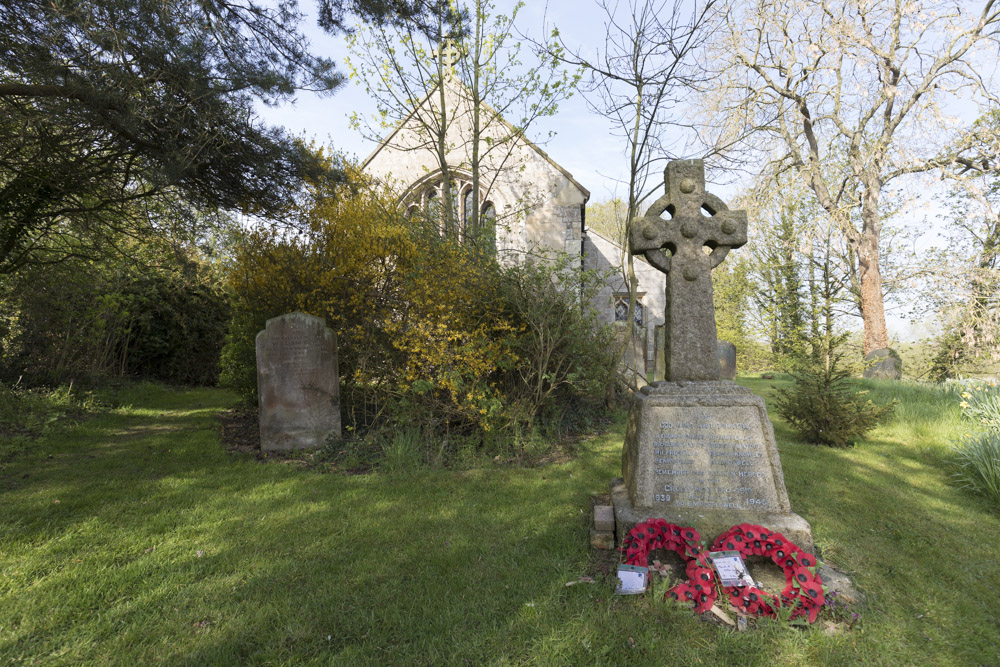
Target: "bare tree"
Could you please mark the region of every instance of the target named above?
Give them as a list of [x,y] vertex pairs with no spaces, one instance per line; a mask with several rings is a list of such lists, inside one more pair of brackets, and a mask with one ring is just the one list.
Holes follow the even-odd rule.
[[936,379],[945,379],[959,370],[970,370],[970,365],[996,364],[1000,359],[997,343],[1000,338],[1000,172],[996,160],[1000,152],[1000,110],[995,110],[980,118],[959,141],[963,149],[970,151],[969,157],[951,169],[942,170],[942,178],[951,188],[941,199],[950,213],[944,235],[948,245],[941,250],[941,260],[927,286],[923,301],[926,310],[933,312],[944,325],[937,342],[938,352],[932,363],[931,374]]
[[[515,21],[523,3],[516,4],[509,15],[494,13],[495,6],[487,0],[472,0],[451,15],[468,17],[468,27],[461,32],[442,20],[438,34],[428,42],[420,33],[405,27],[362,27],[349,37],[351,75],[377,103],[378,113],[373,119],[354,115],[353,124],[372,140],[386,142],[401,150],[434,152],[445,184],[455,169],[467,170],[471,176],[472,206],[467,216],[470,229],[480,230],[482,207],[501,175],[518,169],[513,161],[529,127],[540,118],[553,115],[561,101],[573,93],[577,75],[559,66],[554,56],[543,53],[540,61],[528,67],[521,61],[521,47],[515,33]],[[442,188],[445,225],[459,226],[457,221],[447,219],[456,210],[449,187]],[[405,123],[416,132],[385,134]],[[530,202],[511,210],[508,215],[521,214]]]
[[[983,78],[978,62],[994,58],[1000,13],[993,0],[984,1],[977,13],[963,0],[758,0],[747,2],[730,1],[725,13],[726,27],[718,33],[712,53],[725,59],[712,88],[706,90],[707,107],[717,120],[715,141],[727,141],[751,129],[758,142],[748,148],[769,151],[780,167],[797,172],[844,235],[857,264],[865,353],[888,346],[879,244],[883,226],[883,194],[887,185],[898,178],[964,160],[963,147],[952,143],[958,123],[945,113],[964,96],[991,98],[991,81]],[[844,157],[842,169],[829,169],[831,155]]]
[[[705,42],[708,27],[715,12],[717,0],[690,3],[683,0],[628,0],[627,4],[611,0],[598,0],[604,14],[605,44],[592,55],[567,46],[558,31],[554,32],[547,51],[570,64],[583,68],[585,79],[583,87],[586,100],[592,110],[611,119],[616,135],[621,137],[623,150],[628,161],[627,192],[624,238],[630,238],[632,220],[639,215],[641,206],[663,183],[659,174],[650,182],[655,167],[674,156],[668,132],[686,124],[679,109],[684,91],[701,79],[698,70],[692,67],[694,55]],[[627,321],[633,322],[637,284],[633,256],[624,248],[622,266],[630,291]]]

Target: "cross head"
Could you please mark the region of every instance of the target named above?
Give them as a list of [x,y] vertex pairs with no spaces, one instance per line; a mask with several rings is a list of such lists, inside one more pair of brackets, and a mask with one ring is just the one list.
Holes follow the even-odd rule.
[[666,274],[665,349],[665,380],[719,380],[717,339],[711,277],[711,271],[724,260],[730,249],[741,247],[747,241],[747,220],[745,210],[732,211],[717,197],[705,190],[704,165],[701,160],[679,160],[668,163],[665,172],[665,194],[650,206],[645,216],[633,220],[629,240],[631,254],[642,254],[650,264]]
[[440,44],[436,55],[441,61],[442,65],[450,71],[454,66],[461,59],[462,55],[461,49],[457,47],[455,41],[449,37],[442,40]]

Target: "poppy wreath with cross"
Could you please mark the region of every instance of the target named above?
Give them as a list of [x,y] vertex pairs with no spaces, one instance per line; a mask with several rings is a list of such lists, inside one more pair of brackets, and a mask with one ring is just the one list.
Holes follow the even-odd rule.
[[821,577],[816,573],[817,561],[814,555],[807,553],[782,535],[758,525],[741,524],[734,526],[718,537],[712,547],[713,551],[721,550],[738,551],[744,558],[751,555],[768,557],[783,570],[786,580],[786,585],[780,596],[772,595],[752,586],[732,586],[723,588],[733,606],[745,612],[774,617],[778,606],[794,606],[791,618],[805,616],[811,624],[815,621],[824,603],[824,591]]
[[[817,560],[783,536],[758,525],[740,524],[732,527],[717,538],[711,550],[738,551],[743,558],[752,555],[769,557],[781,568],[786,578],[786,586],[779,597],[752,586],[733,586],[723,588],[734,607],[748,614],[775,616],[778,606],[795,606],[790,618],[805,616],[811,624],[815,621],[824,603],[822,580],[816,572]],[[701,545],[700,533],[692,527],[681,527],[661,519],[650,519],[636,525],[625,538],[621,547],[627,564],[647,567],[649,553],[659,547],[676,552],[685,560],[688,580],[678,584],[667,591],[666,596],[676,600],[688,600],[694,603],[694,612],[703,613],[711,608],[717,599],[716,580],[710,558]]]
[[702,613],[709,610],[714,604],[718,594],[716,589],[714,572],[709,557],[702,547],[700,534],[693,527],[682,527],[669,523],[663,519],[650,519],[636,525],[624,539],[621,548],[627,564],[647,567],[649,551],[660,548],[676,552],[685,560],[688,580],[678,584],[667,591],[666,596],[676,600],[687,600],[693,603],[695,612]]

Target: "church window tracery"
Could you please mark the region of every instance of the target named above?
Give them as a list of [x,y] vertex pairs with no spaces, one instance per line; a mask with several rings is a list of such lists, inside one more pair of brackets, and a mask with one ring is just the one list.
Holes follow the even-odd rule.
[[[626,292],[625,294],[617,294],[613,296],[614,313],[616,322],[623,322],[627,321],[629,296]],[[644,310],[642,300],[642,296],[637,295],[633,317],[635,326],[642,327],[644,323]]]
[[408,218],[421,209],[429,219],[436,220],[443,234],[458,234],[460,239],[464,241],[476,238],[485,244],[489,250],[496,251],[496,227],[497,211],[492,201],[484,201],[481,206],[479,220],[480,233],[473,233],[473,189],[470,177],[460,176],[449,181],[450,216],[443,215],[444,180],[439,178],[426,182],[418,191],[417,198],[406,209]]

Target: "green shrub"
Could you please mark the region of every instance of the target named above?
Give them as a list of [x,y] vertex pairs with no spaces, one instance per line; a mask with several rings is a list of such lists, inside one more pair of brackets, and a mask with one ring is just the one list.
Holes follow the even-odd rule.
[[961,486],[986,497],[996,503],[1000,504],[1000,432],[993,430],[984,433],[968,436],[952,447],[957,472],[953,475]]
[[569,256],[563,255],[540,261],[525,260],[500,269],[497,279],[498,311],[507,317],[516,332],[509,340],[513,361],[503,374],[504,399],[512,420],[522,420],[527,429],[538,427],[546,436],[553,437],[563,427],[578,419],[581,403],[602,403],[613,389],[616,380],[617,348],[613,329],[600,323],[597,315],[588,305],[602,284],[601,277],[594,273],[581,274]]
[[1000,504],[1000,390],[995,381],[968,380],[956,383],[963,417],[970,422],[978,432],[967,435],[952,446],[953,462],[957,470],[954,477],[963,486]]
[[75,381],[78,385],[111,377],[142,376],[181,384],[214,384],[218,376],[218,360],[229,317],[228,299],[219,286],[215,286],[203,266],[181,254],[173,257],[162,257],[156,266],[126,259],[97,262],[75,259],[55,265],[31,268],[0,282],[0,378],[35,385],[56,385]]
[[857,389],[851,377],[851,371],[842,366],[843,354],[835,349],[843,339],[831,343],[831,355],[827,358],[817,355],[801,360],[796,371],[791,373],[794,382],[792,387],[778,390],[776,400],[777,411],[806,442],[836,447],[847,447],[852,445],[869,431],[890,416],[898,401],[883,405],[876,404],[866,396],[866,391]]

